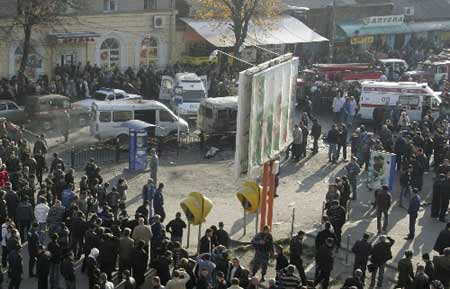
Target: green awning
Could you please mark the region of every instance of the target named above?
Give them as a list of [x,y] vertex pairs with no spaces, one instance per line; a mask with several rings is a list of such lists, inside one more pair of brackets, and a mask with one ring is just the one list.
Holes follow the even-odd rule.
[[351,22],[337,23],[338,30],[337,33],[337,37],[349,37],[371,35],[395,34],[410,33],[410,29],[406,23],[401,23],[390,25],[370,26],[358,21],[359,22]]

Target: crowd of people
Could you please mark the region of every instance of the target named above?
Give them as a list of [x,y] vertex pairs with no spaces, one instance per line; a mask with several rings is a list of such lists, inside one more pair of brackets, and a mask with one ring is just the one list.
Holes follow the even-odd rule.
[[166,75],[174,77],[177,72],[193,72],[200,76],[206,75],[208,80],[208,88],[210,96],[226,96],[231,95],[231,91],[235,85],[232,77],[230,73],[225,73],[223,68],[222,71],[217,64],[211,63],[204,65],[194,65],[177,63],[172,65],[168,65],[163,69],[159,69],[151,65],[147,66],[142,65],[136,69],[129,66],[126,70],[121,70],[117,67],[114,69],[107,69],[96,64],[93,65],[89,62],[83,65],[79,63],[66,64],[62,66],[58,64],[54,68],[52,80],[46,75],[41,76],[37,79],[33,80],[28,78],[24,75],[18,75],[14,76],[10,79],[4,79],[0,80],[0,100],[15,100],[21,105],[25,104],[27,96],[33,95],[58,94],[70,97],[71,101],[75,101],[91,97],[94,92],[100,88],[104,87],[121,89],[130,93],[136,93],[142,95],[144,99],[158,99],[159,95],[162,76]]

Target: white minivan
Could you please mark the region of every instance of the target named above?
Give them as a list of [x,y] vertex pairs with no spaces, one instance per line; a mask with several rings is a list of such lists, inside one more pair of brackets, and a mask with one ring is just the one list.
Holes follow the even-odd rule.
[[188,123],[181,118],[179,118],[166,106],[158,101],[150,100],[129,99],[111,102],[95,102],[92,104],[91,123],[91,134],[101,140],[105,140],[114,138],[118,138],[122,142],[126,142],[129,133],[128,128],[122,127],[123,123],[130,120],[137,119],[157,126],[154,134],[158,137],[165,137],[171,135],[176,135],[179,125],[181,133],[189,133],[189,128]]

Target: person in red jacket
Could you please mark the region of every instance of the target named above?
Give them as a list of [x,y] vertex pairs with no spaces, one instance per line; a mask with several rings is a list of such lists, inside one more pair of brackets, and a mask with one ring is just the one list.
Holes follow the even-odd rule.
[[0,171],[0,185],[3,189],[4,188],[6,187],[6,183],[9,181],[9,177],[8,173],[6,169],[6,165],[4,164],[3,164]]

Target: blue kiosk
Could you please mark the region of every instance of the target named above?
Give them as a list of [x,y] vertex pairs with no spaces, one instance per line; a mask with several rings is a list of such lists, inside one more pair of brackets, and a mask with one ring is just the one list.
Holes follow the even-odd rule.
[[129,129],[129,169],[132,170],[140,171],[146,170],[148,163],[148,145],[149,129],[157,126],[143,121],[137,120],[130,120],[120,125]]

